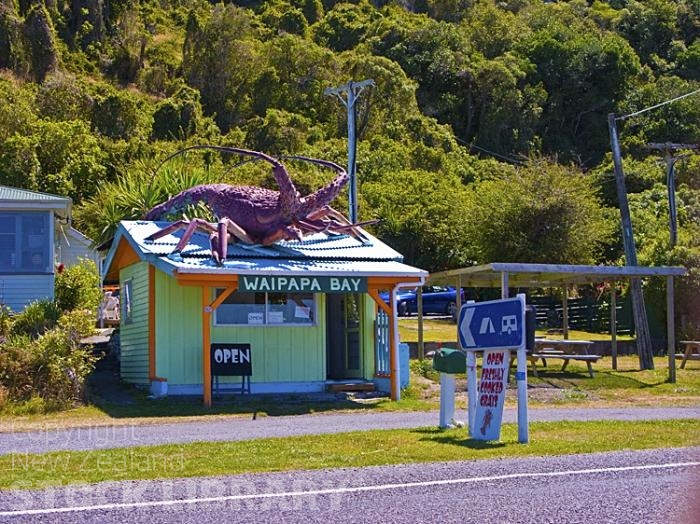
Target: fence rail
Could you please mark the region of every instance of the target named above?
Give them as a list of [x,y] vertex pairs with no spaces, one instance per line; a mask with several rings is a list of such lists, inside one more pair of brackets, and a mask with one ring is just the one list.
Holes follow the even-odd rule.
[[[610,333],[610,304],[605,301],[596,301],[591,298],[578,298],[576,299],[568,299],[568,327],[572,329],[604,333]],[[536,307],[536,319],[538,329],[555,329],[563,327],[563,301],[550,296],[532,296],[527,299],[527,303]],[[630,298],[626,297],[616,303],[617,334],[633,334],[633,328],[631,304]]]

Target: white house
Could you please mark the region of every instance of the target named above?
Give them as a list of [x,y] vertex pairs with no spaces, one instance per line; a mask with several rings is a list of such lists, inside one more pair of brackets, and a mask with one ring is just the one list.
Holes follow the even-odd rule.
[[70,198],[9,187],[0,185],[0,304],[7,306],[14,312],[21,311],[27,304],[40,299],[53,299],[56,266],[62,262],[66,267],[76,263],[80,257],[89,258],[97,262],[99,258],[88,239],[70,226],[72,202]]

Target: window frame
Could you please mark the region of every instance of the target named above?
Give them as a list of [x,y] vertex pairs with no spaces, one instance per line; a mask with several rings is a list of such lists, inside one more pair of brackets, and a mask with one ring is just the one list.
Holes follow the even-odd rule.
[[[0,261],[7,256],[7,263],[0,265],[0,274],[18,275],[25,274],[37,274],[48,275],[53,274],[53,236],[51,230],[51,218],[49,213],[40,211],[0,211],[0,222],[8,221],[7,227],[0,228]],[[33,263],[34,258],[39,261]]]
[[[294,328],[301,327],[314,327],[318,326],[318,303],[319,305],[318,293],[305,292],[301,293],[267,292],[252,292],[236,290],[225,300],[228,300],[237,294],[250,296],[252,302],[244,302],[239,305],[244,305],[248,304],[260,306],[264,308],[262,312],[263,318],[263,322],[224,322],[219,319],[219,312],[221,308],[227,305],[225,301],[216,308],[213,315],[213,325],[217,327],[244,327],[253,328],[290,327]],[[289,304],[289,296],[297,296],[310,297],[312,301],[311,309],[309,313],[311,318],[311,322],[270,322],[270,312],[276,311],[270,307],[276,304],[270,300],[271,297],[283,295],[287,297],[285,305]],[[218,296],[225,290],[222,288],[215,288],[215,296]],[[257,313],[256,309],[251,308],[250,313]],[[261,296],[263,300],[260,301]]]
[[123,281],[122,285],[122,289],[120,289],[120,299],[120,306],[121,310],[120,313],[123,324],[129,324],[133,323],[133,278],[130,278]]

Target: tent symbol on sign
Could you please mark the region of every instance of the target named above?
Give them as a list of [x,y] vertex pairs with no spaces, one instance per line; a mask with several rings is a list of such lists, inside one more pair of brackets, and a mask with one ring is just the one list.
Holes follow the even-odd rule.
[[479,334],[494,333],[495,333],[495,330],[492,322],[490,318],[486,317],[482,319],[479,331]]
[[517,331],[517,315],[507,315],[502,317],[501,329],[501,333],[506,333],[510,336],[511,332]]

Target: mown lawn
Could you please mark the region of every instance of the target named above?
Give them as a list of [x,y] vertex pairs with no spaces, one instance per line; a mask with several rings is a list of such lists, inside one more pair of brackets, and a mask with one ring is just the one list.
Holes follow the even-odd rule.
[[530,424],[529,444],[518,444],[518,429],[516,424],[504,424],[500,441],[488,442],[469,439],[464,428],[441,430],[436,427],[396,430],[378,430],[358,432],[230,442],[214,442],[40,454],[14,453],[0,457],[0,489],[28,489],[39,486],[118,480],[172,478],[343,467],[348,468],[407,463],[571,454],[666,447],[700,446],[700,419],[641,421],[540,422]]

